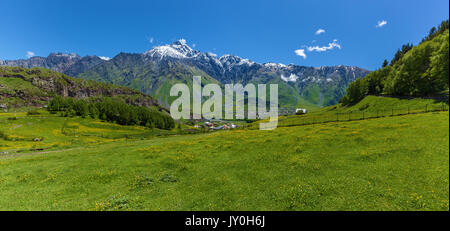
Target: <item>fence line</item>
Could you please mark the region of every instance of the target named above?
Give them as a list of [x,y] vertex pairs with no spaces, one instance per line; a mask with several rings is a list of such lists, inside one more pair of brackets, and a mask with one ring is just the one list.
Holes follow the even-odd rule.
[[428,105],[418,107],[413,107],[409,106],[404,108],[397,108],[393,107],[389,110],[362,111],[355,111],[336,113],[332,113],[320,116],[308,116],[308,114],[302,115],[295,118],[296,119],[301,120],[297,123],[283,124],[283,122],[292,118],[283,119],[278,121],[278,127],[282,127],[301,126],[319,124],[333,122],[340,122],[362,120],[377,118],[399,116],[403,115],[424,113],[431,112],[448,111],[449,109],[448,105]]

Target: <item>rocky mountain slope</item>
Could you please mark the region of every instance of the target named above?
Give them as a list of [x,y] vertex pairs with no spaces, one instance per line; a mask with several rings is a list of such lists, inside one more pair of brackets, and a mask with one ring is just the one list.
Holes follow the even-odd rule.
[[55,53],[51,53],[48,57],[43,57],[35,56],[28,59],[10,60],[0,61],[0,66],[8,66],[30,68],[36,67],[40,67],[50,69],[71,76],[75,76],[80,73],[84,72],[96,65],[101,63],[107,60],[107,58],[101,58],[97,56],[88,56],[82,57],[76,54]]
[[64,97],[84,98],[93,97],[111,97],[120,99],[129,104],[141,106],[154,106],[162,109],[155,99],[136,90],[120,86],[76,78],[70,77],[64,74],[42,68],[34,68],[30,69],[19,67],[0,67],[0,104],[2,108],[9,107],[32,106],[43,106],[56,95],[60,95]]
[[168,97],[170,88],[173,83],[180,82],[191,83],[193,75],[201,75],[205,84],[211,82],[217,82],[222,84],[231,83],[274,83],[279,84],[279,100],[281,105],[286,106],[316,105],[321,106],[336,104],[345,93],[347,86],[356,79],[364,77],[369,71],[358,67],[346,66],[311,67],[270,63],[262,64],[233,55],[225,55],[218,57],[214,54],[195,50],[188,46],[185,40],[181,39],[170,45],[157,46],[141,54],[121,53],[110,60],[104,60],[94,56],[81,57],[73,54],[52,54],[46,58],[36,57],[26,60],[0,62],[0,65],[32,67],[33,66],[43,66],[72,76],[116,84],[133,88],[153,96],[159,100],[162,104],[167,106],[173,99]]

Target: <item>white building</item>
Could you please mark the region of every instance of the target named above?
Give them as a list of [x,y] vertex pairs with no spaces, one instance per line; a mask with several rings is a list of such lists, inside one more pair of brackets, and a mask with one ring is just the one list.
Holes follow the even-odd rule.
[[297,114],[306,114],[307,113],[307,109],[301,108],[297,108],[295,112]]

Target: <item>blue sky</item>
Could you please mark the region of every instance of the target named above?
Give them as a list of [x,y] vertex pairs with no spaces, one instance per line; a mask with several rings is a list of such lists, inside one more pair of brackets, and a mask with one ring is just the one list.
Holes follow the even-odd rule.
[[[120,52],[142,53],[156,45],[171,43],[183,37],[191,47],[206,52],[212,52],[220,55],[233,54],[262,63],[269,62],[310,66],[337,65],[354,65],[373,70],[379,67],[385,58],[390,60],[395,52],[404,43],[418,43],[428,33],[429,29],[449,17],[449,3],[445,0],[399,0],[391,1],[347,0],[299,1],[289,0],[237,1],[233,0],[221,1],[212,0],[192,1],[177,1],[173,0],[155,1],[87,1],[81,0],[73,1],[39,0],[41,1],[1,0],[0,59],[11,59],[26,58],[27,52],[31,55],[46,56],[51,52],[65,52],[113,57]],[[324,33],[316,33],[321,28]]]

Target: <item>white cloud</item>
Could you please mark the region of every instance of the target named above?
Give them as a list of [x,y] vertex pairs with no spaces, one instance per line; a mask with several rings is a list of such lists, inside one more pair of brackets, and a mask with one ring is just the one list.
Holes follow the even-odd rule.
[[194,44],[193,42],[192,47],[195,48],[196,46],[195,42]]
[[35,56],[35,53],[31,51],[27,51],[26,56],[27,58],[31,58],[31,57]]
[[337,41],[336,39],[332,41],[334,42],[329,43],[328,46],[321,46],[323,47],[315,46],[311,46],[307,47],[307,50],[310,52],[314,51],[319,52],[323,52],[329,50],[331,50],[335,48],[341,49],[341,45],[337,43]]
[[307,55],[306,57],[305,50],[303,49],[297,49],[296,51],[295,49],[295,54],[299,56],[303,57],[303,59],[306,59]]
[[149,43],[153,43],[154,42],[154,38],[152,37],[150,38],[149,39]]
[[324,29],[318,29],[315,33],[317,35],[319,35],[326,32],[325,31]]
[[101,56],[98,57],[103,60],[108,61],[112,58],[109,57]]
[[381,20],[383,21],[378,21],[377,26],[376,24],[376,28],[380,28],[387,24],[387,21],[385,20]]

